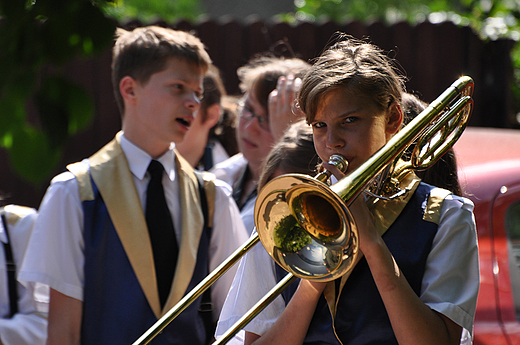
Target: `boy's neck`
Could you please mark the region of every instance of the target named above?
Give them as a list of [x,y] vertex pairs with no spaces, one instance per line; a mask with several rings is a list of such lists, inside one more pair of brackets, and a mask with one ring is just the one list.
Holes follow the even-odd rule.
[[171,142],[165,142],[160,140],[156,137],[152,135],[148,134],[144,135],[138,131],[133,130],[127,126],[123,126],[123,132],[126,138],[135,145],[150,155],[154,159],[161,157],[165,153],[170,149]]

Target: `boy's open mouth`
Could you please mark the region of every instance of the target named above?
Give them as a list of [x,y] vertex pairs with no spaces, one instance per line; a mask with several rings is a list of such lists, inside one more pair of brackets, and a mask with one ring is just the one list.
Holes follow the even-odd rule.
[[182,118],[177,118],[176,121],[180,123],[182,125],[188,127],[190,127],[190,122],[189,122],[186,120]]

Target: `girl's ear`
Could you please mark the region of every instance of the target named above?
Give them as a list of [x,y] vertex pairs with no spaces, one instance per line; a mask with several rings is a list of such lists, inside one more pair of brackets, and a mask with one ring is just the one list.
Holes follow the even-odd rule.
[[220,118],[221,110],[221,105],[217,103],[215,103],[207,108],[206,110],[207,116],[205,124],[208,128],[212,128],[213,127],[217,124]]
[[386,126],[386,133],[392,135],[398,132],[400,129],[402,125],[404,117],[403,114],[400,104],[397,102],[393,102],[390,106],[388,110],[388,114]]

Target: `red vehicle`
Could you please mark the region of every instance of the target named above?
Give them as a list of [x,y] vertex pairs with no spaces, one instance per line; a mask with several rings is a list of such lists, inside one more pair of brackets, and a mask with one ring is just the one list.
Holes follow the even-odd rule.
[[474,344],[491,344],[495,345],[520,344],[520,324],[518,316],[520,315],[520,130],[481,128],[470,127],[466,129],[454,148],[458,159],[459,175],[464,192],[475,204],[475,215],[478,235],[480,262],[480,277],[481,281],[474,324]]

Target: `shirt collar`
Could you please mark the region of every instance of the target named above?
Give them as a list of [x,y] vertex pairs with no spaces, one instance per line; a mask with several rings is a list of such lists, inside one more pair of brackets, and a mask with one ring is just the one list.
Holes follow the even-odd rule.
[[[131,173],[140,180],[143,180],[146,174],[149,165],[152,159],[150,155],[127,139],[123,132],[120,143],[122,149],[127,159]],[[175,145],[173,142],[167,152],[157,159],[163,166],[171,182],[175,179]]]

